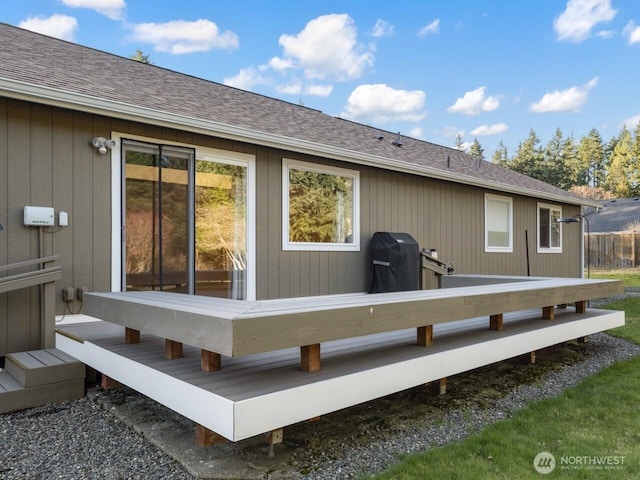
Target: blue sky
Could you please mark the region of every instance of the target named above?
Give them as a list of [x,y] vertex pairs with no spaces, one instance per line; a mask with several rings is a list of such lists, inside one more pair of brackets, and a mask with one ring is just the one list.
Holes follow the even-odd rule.
[[640,119],[640,2],[636,0],[519,0],[397,1],[393,2],[318,0],[293,1],[239,0],[0,0],[0,21],[127,57],[140,48],[155,65],[321,110],[325,113],[452,147],[459,132],[466,143],[478,138],[488,160],[501,140],[511,156],[533,128],[545,145],[557,129],[578,139],[596,127],[605,141],[618,134],[623,125],[633,128]]

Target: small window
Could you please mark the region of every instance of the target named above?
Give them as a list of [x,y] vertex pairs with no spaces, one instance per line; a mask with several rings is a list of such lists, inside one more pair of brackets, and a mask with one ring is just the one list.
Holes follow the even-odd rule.
[[324,250],[359,251],[359,173],[355,171],[283,159],[283,250]]
[[509,197],[505,197],[488,194],[485,194],[485,252],[513,252],[512,220],[512,199]]
[[538,204],[538,253],[561,253],[562,247],[561,225],[558,221],[562,216],[562,211],[560,207],[551,205],[542,204]]

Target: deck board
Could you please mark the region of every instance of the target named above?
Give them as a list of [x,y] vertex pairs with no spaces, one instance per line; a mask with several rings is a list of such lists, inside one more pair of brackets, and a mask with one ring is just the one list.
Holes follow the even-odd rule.
[[[555,321],[543,320],[536,309],[505,314],[504,330],[498,332],[489,329],[488,319],[483,317],[435,326],[433,347],[420,347],[415,344],[415,329],[407,329],[322,343],[322,370],[310,373],[299,371],[299,349],[293,348],[240,357],[224,357],[222,371],[208,373],[200,371],[200,349],[184,345],[184,358],[168,360],[164,357],[164,339],[144,334],[140,344],[124,344],[123,327],[102,321],[58,326],[59,348],[113,378],[135,389],[200,424],[234,441],[239,440],[382,396],[534,350],[624,324],[624,313],[590,309],[581,315],[570,308],[558,311]],[[81,338],[85,343],[77,342],[72,338]]]

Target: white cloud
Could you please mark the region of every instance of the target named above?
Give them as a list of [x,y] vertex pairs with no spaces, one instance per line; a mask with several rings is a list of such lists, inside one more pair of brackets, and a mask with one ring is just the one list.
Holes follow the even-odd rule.
[[284,71],[288,69],[290,69],[294,67],[293,63],[289,60],[283,59],[277,58],[279,57],[273,57],[269,62],[269,66],[275,70],[278,71]]
[[66,6],[74,8],[85,8],[92,9],[114,20],[121,20],[124,16],[123,10],[125,9],[126,5],[125,0],[59,0]]
[[74,35],[78,27],[78,23],[75,17],[58,14],[55,14],[49,17],[44,17],[40,16],[27,18],[19,23],[19,27],[28,30],[69,41],[73,41]]
[[603,31],[598,31],[595,35],[598,37],[606,39],[612,38],[615,34],[615,31],[611,30],[601,30]]
[[274,89],[279,93],[290,95],[298,95],[302,94],[323,97],[327,97],[333,92],[333,85],[323,85],[319,84],[309,85],[304,85],[298,81],[285,85],[278,86]]
[[241,69],[237,75],[233,77],[226,77],[223,82],[226,85],[245,90],[250,90],[257,85],[266,85],[271,84],[269,80],[261,75],[261,69],[259,68],[248,67],[250,68]]
[[557,39],[560,41],[564,40],[576,43],[580,42],[591,36],[591,30],[596,24],[611,21],[615,16],[617,11],[612,8],[610,0],[568,0],[565,11],[554,20],[554,28],[557,34]]
[[424,92],[419,90],[410,91],[394,89],[384,84],[359,85],[351,94],[344,111],[341,115],[346,118],[366,120],[378,123],[385,123],[393,120],[414,121],[420,121],[426,116],[422,110],[426,96]]
[[630,130],[634,130],[638,125],[639,122],[640,124],[640,112],[639,114],[628,118],[625,121],[624,119],[623,123],[618,127],[621,128],[626,125],[626,128]]
[[629,45],[640,42],[640,26],[636,27],[633,21],[630,21],[625,27],[623,31],[624,35],[628,36],[628,43]]
[[357,78],[361,76],[365,68],[373,64],[374,57],[371,46],[368,50],[357,43],[357,32],[352,19],[347,14],[332,14],[319,17],[308,22],[303,30],[296,35],[283,34],[278,41],[283,48],[284,59],[274,59],[270,62],[279,65],[289,65],[293,68],[299,68],[303,70],[306,78],[319,79],[335,79],[340,81]]
[[506,123],[498,123],[500,124],[486,125],[482,125],[472,130],[471,130],[470,134],[474,136],[489,136],[501,134],[507,132],[509,128]]
[[465,130],[461,130],[453,126],[445,126],[442,131],[441,134],[444,138],[456,138],[459,134],[462,138],[465,134]]
[[482,86],[474,90],[466,92],[463,97],[457,99],[453,105],[447,108],[447,111],[454,113],[459,113],[470,116],[476,116],[483,112],[487,112],[495,110],[499,107],[500,103],[498,97],[490,96],[486,98],[485,93],[486,87]]
[[183,21],[179,20],[162,23],[145,23],[133,25],[132,40],[153,44],[155,50],[178,55],[188,53],[208,51],[215,48],[222,49],[238,49],[239,43],[237,35],[233,31],[220,32],[216,24],[208,20],[200,19],[195,21]]
[[385,21],[381,19],[378,19],[373,29],[372,34],[375,37],[380,37],[392,35],[394,32],[394,26]]
[[579,112],[581,107],[586,103],[589,91],[597,85],[599,77],[595,77],[586,84],[582,86],[575,86],[561,91],[557,90],[553,92],[547,93],[537,102],[531,104],[530,111],[535,113],[554,112],[568,111]]
[[427,35],[430,34],[435,34],[439,32],[439,29],[440,19],[435,19],[430,23],[421,28],[418,33],[418,36],[422,37]]
[[409,136],[414,138],[421,139],[423,138],[424,132],[423,128],[417,127],[410,129],[408,134]]

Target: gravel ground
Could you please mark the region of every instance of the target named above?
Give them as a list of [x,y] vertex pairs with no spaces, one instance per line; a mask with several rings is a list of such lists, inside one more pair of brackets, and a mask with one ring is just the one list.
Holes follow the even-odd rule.
[[[438,422],[410,422],[403,428],[388,428],[386,422],[364,441],[352,442],[350,438],[326,438],[319,440],[318,428],[313,426],[291,427],[291,432],[285,431],[285,454],[290,469],[266,472],[259,478],[303,478],[314,480],[353,478],[358,475],[382,471],[397,461],[398,455],[420,451],[458,441],[490,424],[510,416],[517,410],[534,401],[554,396],[618,360],[627,359],[640,354],[640,346],[605,334],[596,334],[583,346],[584,360],[546,373],[533,383],[521,385],[480,404],[473,402],[446,409]],[[186,469],[151,443],[140,433],[124,424],[101,405],[99,394],[84,399],[36,408],[0,416],[0,478],[8,480],[19,479],[194,479]],[[246,458],[247,453],[240,444],[229,451]],[[385,417],[386,409],[377,416]],[[286,446],[290,434],[290,444]]]

